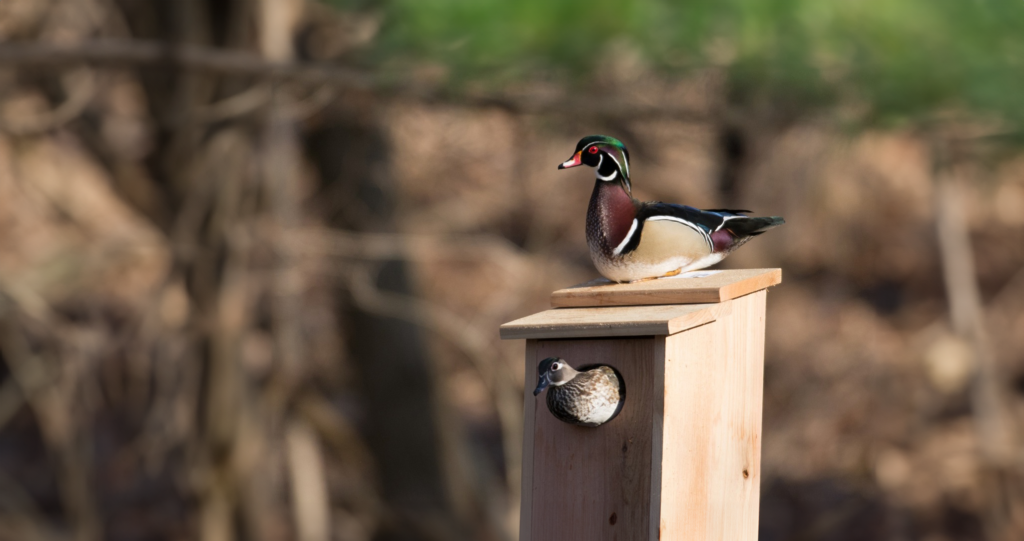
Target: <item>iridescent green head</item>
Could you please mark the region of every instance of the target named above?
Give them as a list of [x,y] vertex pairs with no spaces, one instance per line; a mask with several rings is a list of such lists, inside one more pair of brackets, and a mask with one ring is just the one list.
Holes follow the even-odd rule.
[[579,141],[572,157],[559,165],[557,169],[565,169],[585,165],[596,168],[598,179],[605,181],[621,180],[628,191],[631,187],[629,169],[629,152],[621,141],[611,137],[602,135],[592,135],[583,138]]

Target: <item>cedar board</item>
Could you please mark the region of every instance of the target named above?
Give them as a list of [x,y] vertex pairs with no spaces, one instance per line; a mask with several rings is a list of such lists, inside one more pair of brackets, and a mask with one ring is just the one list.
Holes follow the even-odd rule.
[[655,470],[652,486],[652,539],[663,541],[757,541],[758,534],[762,413],[765,292],[761,291],[733,301],[730,315],[707,325],[672,336],[660,337],[655,356],[656,374],[662,376],[662,398],[654,409],[663,413],[654,438]]
[[551,296],[551,305],[556,308],[571,307],[587,307],[719,303],[746,295],[781,283],[782,275],[781,268],[768,269],[750,269],[704,270],[685,273],[679,276],[635,283],[616,284],[604,279],[595,280],[553,292]]
[[567,308],[547,310],[504,324],[500,328],[501,339],[539,339],[671,335],[687,329],[714,321],[722,311],[728,309],[722,304],[687,304],[681,305],[647,306],[622,306],[599,308]]
[[[618,541],[651,539],[651,507],[653,408],[659,391],[655,388],[655,337],[599,340],[529,340],[527,345],[523,485],[523,500],[520,541]],[[617,369],[626,384],[626,401],[619,415],[600,427],[580,427],[559,421],[547,410],[545,392],[535,398],[531,392],[537,380],[536,367],[541,360],[550,356],[563,357],[572,365],[605,364]]]

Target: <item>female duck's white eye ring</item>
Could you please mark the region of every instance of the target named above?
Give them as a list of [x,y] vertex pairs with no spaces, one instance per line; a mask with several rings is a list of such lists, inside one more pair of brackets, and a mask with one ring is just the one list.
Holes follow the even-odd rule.
[[556,371],[561,369],[562,368],[562,364],[558,362],[551,364],[551,371]]

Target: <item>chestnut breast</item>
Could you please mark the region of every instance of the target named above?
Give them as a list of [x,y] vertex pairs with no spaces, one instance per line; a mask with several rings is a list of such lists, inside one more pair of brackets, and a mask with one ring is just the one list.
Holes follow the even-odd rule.
[[587,219],[587,239],[592,248],[597,248],[609,255],[616,246],[620,244],[629,232],[636,216],[636,204],[629,194],[625,191],[619,183],[602,181],[598,180],[593,191],[588,210]]

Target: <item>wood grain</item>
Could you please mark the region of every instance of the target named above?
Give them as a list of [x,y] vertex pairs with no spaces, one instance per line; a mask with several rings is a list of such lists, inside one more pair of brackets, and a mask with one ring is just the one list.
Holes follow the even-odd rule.
[[[544,394],[534,398],[530,390],[526,399],[536,404],[527,406],[526,435],[524,442],[523,512],[521,541],[557,541],[646,540],[650,537],[650,511],[653,403],[657,392],[654,386],[654,350],[656,337],[597,340],[530,340],[527,361],[527,389],[532,389],[536,381],[536,366],[544,357],[560,356],[576,367],[588,364],[607,364],[619,370],[626,387],[626,401],[619,416],[597,428],[579,427],[558,421],[547,409]],[[526,443],[532,436],[532,446]]]
[[[761,269],[738,279],[721,278],[718,287],[720,302],[705,304],[614,306],[552,309],[502,326],[502,338],[528,338],[524,396],[524,449],[520,540],[756,541],[758,526],[766,287],[779,282],[779,272]],[[544,395],[533,397],[537,363],[549,356],[561,356],[572,365],[609,364],[621,373],[626,386],[626,403],[620,415],[601,427],[587,428],[561,423],[547,409]],[[744,288],[755,291],[725,299]]]
[[673,277],[636,283],[616,284],[604,279],[596,280],[553,292],[551,296],[551,306],[556,307],[582,307],[718,303],[743,296],[781,283],[781,269],[748,269],[704,270]]
[[659,501],[651,519],[658,524],[658,538],[662,541],[687,540],[755,541],[757,537],[759,496],[765,300],[766,292],[761,291],[729,302],[733,308],[714,322],[676,335],[656,338],[664,344],[664,355],[656,355],[656,372],[664,372],[663,415],[659,447],[655,448],[654,477],[660,479]]
[[500,327],[501,339],[537,339],[669,335],[715,320],[722,308],[716,304],[690,304],[686,305],[652,306],[629,306],[598,308],[569,308],[548,310],[507,323]]
[[533,473],[535,418],[535,412],[538,401],[532,394],[537,381],[537,364],[545,357],[538,357],[537,346],[537,340],[526,340],[526,354],[524,388],[524,414],[523,447],[521,469],[520,541],[529,541],[532,528],[532,508],[530,495],[533,489]]

